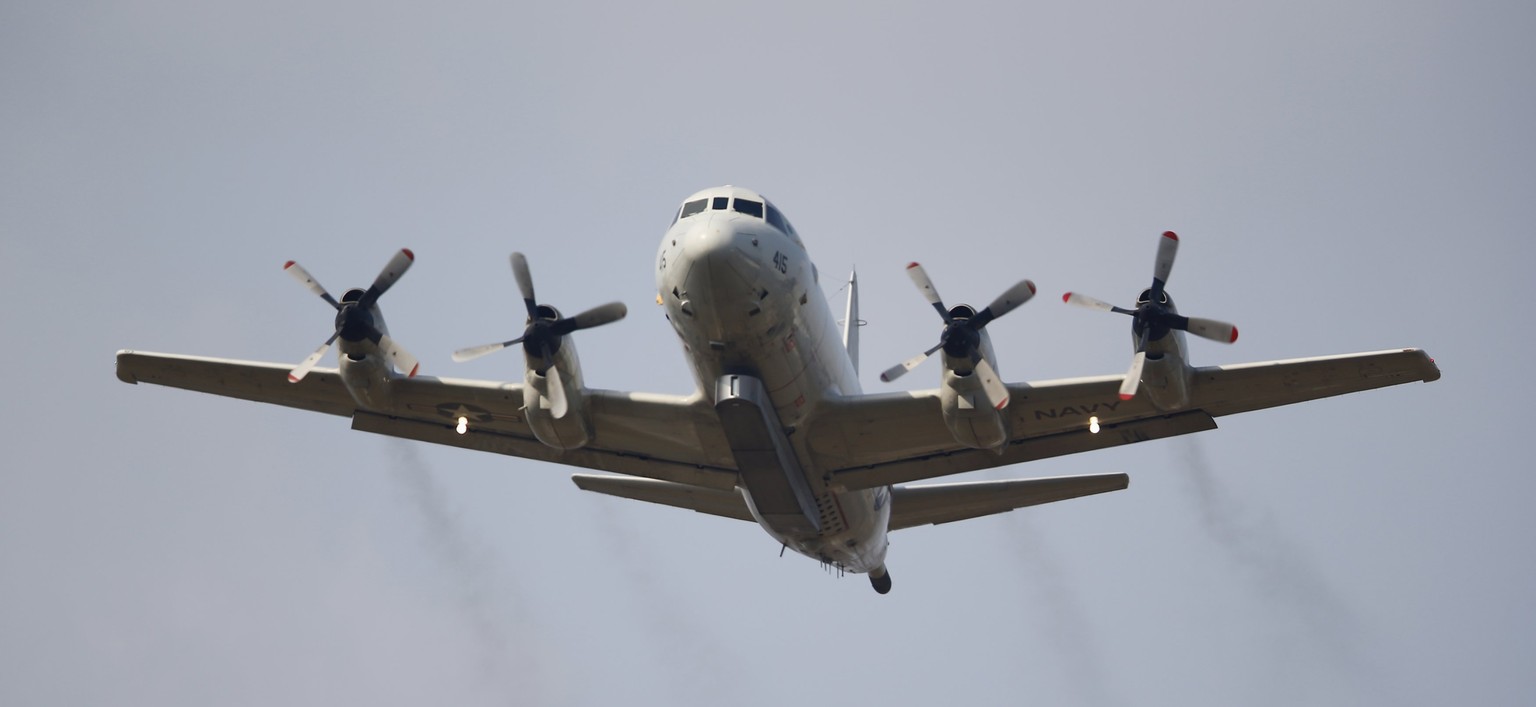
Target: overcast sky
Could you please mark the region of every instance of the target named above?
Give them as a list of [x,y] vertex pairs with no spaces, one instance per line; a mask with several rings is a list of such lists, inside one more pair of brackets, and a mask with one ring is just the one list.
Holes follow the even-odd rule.
[[[1527,2],[669,4],[465,2],[157,2],[0,4],[0,323],[11,352],[0,444],[0,703],[19,705],[637,704],[1518,705],[1536,703],[1536,576],[1530,424],[1532,326],[1525,311],[1536,254],[1536,7]],[[1036,280],[1043,295],[991,327],[1004,378],[1017,381],[1123,372],[1131,357],[1127,320],[1062,305],[1066,289],[1127,304],[1149,281],[1158,232],[1176,230],[1183,245],[1169,287],[1185,314],[1233,320],[1244,334],[1235,346],[1192,341],[1197,364],[1229,363],[1416,346],[1436,357],[1444,379],[1221,419],[1218,431],[956,478],[1129,472],[1129,490],[892,536],[893,593],[877,597],[863,576],[831,576],[749,524],[577,491],[567,468],[353,433],[347,420],[115,380],[112,353],[121,348],[297,363],[329,334],[331,314],[279,269],[296,258],[334,292],[368,283],[398,247],[413,248],[417,264],[382,301],[392,332],[434,375],[520,380],[516,355],[453,365],[448,352],[518,332],[522,317],[506,254],[527,252],[542,298],[570,312],[619,298],[629,319],[576,338],[590,386],[681,394],[693,386],[679,343],[652,300],[654,251],[678,201],[695,190],[729,182],[767,193],[800,229],[835,304],[842,272],[860,271],[865,390],[888,390],[875,373],[931,345],[940,326],[901,270],[920,259],[947,300],[984,303],[1022,276]],[[901,384],[936,386],[931,362]]]

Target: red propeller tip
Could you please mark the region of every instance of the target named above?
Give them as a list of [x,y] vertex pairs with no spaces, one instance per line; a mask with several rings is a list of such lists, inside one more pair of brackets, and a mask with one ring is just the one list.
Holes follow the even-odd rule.
[[289,260],[283,265],[283,269],[286,270],[295,265],[295,261]]
[[407,377],[415,377],[419,370],[419,363],[413,367],[407,375]]
[[1128,401],[1133,399],[1134,395],[1128,394],[1123,394],[1123,393],[1118,396],[1123,401]]
[[1163,237],[1168,238],[1175,241],[1178,241],[1178,236],[1174,232],[1170,231],[1165,231],[1162,235]]
[[1026,280],[1026,283],[1032,295],[1037,293],[1037,289],[1035,284],[1031,281]]
[[1238,329],[1234,326],[1232,329],[1231,338],[1229,339],[1229,343],[1232,343],[1236,341],[1238,337]]
[[920,267],[919,263],[914,261],[914,262],[909,263],[907,267],[908,270],[915,268]]
[[411,260],[414,261],[414,253],[410,249],[406,248],[402,248],[402,252]]
[[291,383],[297,383],[300,379],[290,373],[288,376],[288,381]]
[[1008,404],[1009,400],[1008,398],[1004,398],[1003,400],[998,403],[995,407],[996,410],[1002,410]]
[[1062,297],[1063,302],[1070,302],[1070,298],[1072,294],[1071,292],[1065,292]]

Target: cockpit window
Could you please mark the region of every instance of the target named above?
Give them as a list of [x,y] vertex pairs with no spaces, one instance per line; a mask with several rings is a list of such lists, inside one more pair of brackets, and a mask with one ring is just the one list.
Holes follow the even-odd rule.
[[728,204],[729,198],[722,196],[712,198],[711,210],[725,210]]
[[740,198],[736,198],[733,203],[733,207],[735,211],[760,218],[764,216],[763,209],[763,203]]
[[767,213],[766,218],[771,225],[788,235],[798,240],[798,236],[784,215],[773,204],[769,203],[766,205]]
[[682,207],[679,218],[685,218],[700,212],[704,210],[707,203],[707,199],[700,199],[694,201],[686,202]]

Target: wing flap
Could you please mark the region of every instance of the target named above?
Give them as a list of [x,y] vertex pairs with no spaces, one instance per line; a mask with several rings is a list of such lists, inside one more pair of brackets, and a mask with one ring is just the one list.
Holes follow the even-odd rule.
[[1103,493],[1127,488],[1129,480],[1125,473],[1112,474],[972,482],[896,487],[892,489],[891,514],[889,529],[893,531],[922,525],[946,523],[1006,512],[1019,508]]
[[671,506],[708,514],[750,522],[755,522],[744,500],[735,489],[725,490],[686,485],[651,479],[602,475],[576,474],[571,477],[576,485],[583,490],[624,498]]

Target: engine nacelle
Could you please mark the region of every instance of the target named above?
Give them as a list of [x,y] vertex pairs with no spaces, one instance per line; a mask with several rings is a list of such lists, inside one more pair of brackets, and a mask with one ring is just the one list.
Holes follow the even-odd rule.
[[[952,358],[947,353],[943,356],[944,372],[940,388],[941,410],[945,422],[957,442],[970,448],[991,450],[1000,454],[1010,437],[1005,411],[994,408],[989,401],[979,377],[968,358]],[[995,361],[989,336],[982,330],[978,350],[990,363]]]
[[1172,412],[1187,409],[1189,404],[1189,390],[1192,371],[1186,360],[1187,341],[1182,332],[1172,331],[1162,339],[1152,342],[1148,349],[1146,360],[1142,369],[1140,390],[1146,394],[1154,407],[1163,412]]
[[1140,390],[1146,393],[1154,406],[1161,411],[1170,412],[1186,409],[1189,404],[1189,380],[1192,372],[1179,356],[1165,354],[1161,355],[1149,354],[1143,368]]
[[1008,439],[1007,425],[1004,413],[991,406],[975,373],[961,376],[951,370],[946,370],[940,390],[942,413],[945,422],[957,442],[965,446],[977,449],[986,449],[1000,452]]
[[556,417],[550,390],[555,381],[554,377],[538,372],[543,363],[540,357],[526,356],[524,395],[524,414],[536,438],[545,445],[562,450],[579,449],[589,442],[592,436],[580,366],[572,343],[567,337],[552,356],[553,364],[559,371],[567,408],[562,416]]
[[358,406],[364,410],[379,412],[389,412],[392,408],[392,399],[390,395],[390,378],[395,375],[382,355],[367,355],[357,358],[344,353],[339,360],[339,374],[345,386]]
[[[349,393],[361,409],[378,412],[386,412],[392,409],[390,380],[398,376],[377,344],[365,339],[354,341],[339,339],[339,374]],[[388,331],[380,311],[375,306],[371,311],[375,327],[387,335]],[[347,297],[354,296],[349,292]]]

